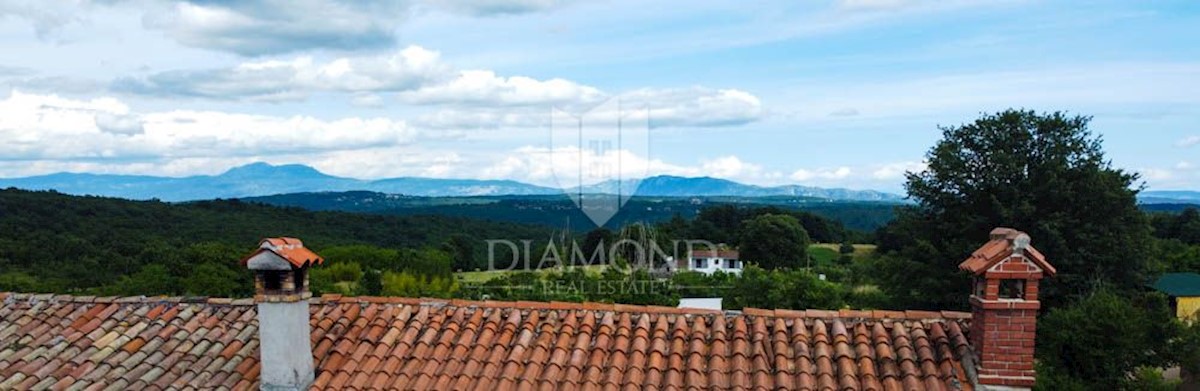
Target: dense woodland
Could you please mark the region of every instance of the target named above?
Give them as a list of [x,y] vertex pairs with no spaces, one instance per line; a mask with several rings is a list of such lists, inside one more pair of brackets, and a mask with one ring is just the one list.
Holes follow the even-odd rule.
[[[318,212],[229,201],[214,201],[183,204],[71,196],[50,192],[34,192],[12,189],[0,190],[0,290],[52,292],[132,294],[182,294],[224,296],[247,296],[250,292],[249,274],[236,263],[265,236],[291,236],[304,239],[306,245],[319,251],[356,245],[407,251],[413,254],[429,254],[457,243],[473,243],[489,238],[539,239],[549,236],[552,231],[543,227],[442,216],[386,216],[337,212]],[[135,286],[123,287],[124,277],[147,277],[133,281]],[[482,248],[468,248],[476,256],[482,256]],[[165,289],[149,289],[144,285],[155,285]],[[156,283],[164,274],[171,279]],[[404,261],[405,266],[420,261]]]
[[[434,215],[402,216],[339,212],[321,212],[228,200],[175,204],[152,201],[136,201],[9,189],[0,191],[0,290],[134,295],[175,294],[218,296],[249,296],[249,275],[236,262],[266,236],[296,236],[334,263],[354,263],[369,279],[386,272],[406,272],[417,276],[449,278],[451,271],[487,268],[486,239],[529,240],[536,244],[532,252],[541,255],[552,240],[585,240],[586,233],[572,233],[543,226]],[[706,210],[693,222],[677,217],[660,225],[686,237],[690,235],[720,243],[739,243],[726,232],[735,232],[739,220],[766,213],[783,213],[796,218],[819,241],[838,242],[865,238],[866,234],[845,229],[840,223],[810,213],[769,207],[723,206]],[[509,253],[499,253],[498,259],[507,259]],[[319,269],[313,278],[325,277]]]
[[[542,225],[557,228],[566,228],[575,231],[586,231],[596,227],[566,196],[545,196],[415,197],[362,191],[299,193],[247,198],[246,200],[280,206],[292,206],[321,211],[345,211],[395,215],[432,215],[459,216],[490,220]],[[896,203],[857,201],[832,201],[818,198],[785,196],[751,197],[716,196],[702,197],[646,197],[638,196],[633,198],[603,227],[614,230],[635,223],[659,223],[679,216],[691,220],[703,210],[722,205],[732,205],[751,208],[764,206],[803,211],[840,222],[848,229],[866,232],[873,231],[893,220]]]

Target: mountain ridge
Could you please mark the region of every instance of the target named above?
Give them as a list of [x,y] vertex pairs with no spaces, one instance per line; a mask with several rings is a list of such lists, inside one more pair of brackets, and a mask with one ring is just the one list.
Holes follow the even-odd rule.
[[[751,197],[786,196],[822,198],[834,201],[869,201],[902,203],[907,202],[904,196],[880,191],[817,187],[794,184],[775,186],[752,185],[721,178],[662,175],[639,179],[613,180],[567,189],[540,186],[512,180],[493,180],[405,177],[364,180],[330,175],[303,164],[273,165],[262,161],[231,168],[218,175],[198,175],[179,177],[115,174],[73,173],[64,172],[18,178],[0,178],[0,188],[14,187],[32,190],[55,190],[66,194],[107,196],[138,200],[189,201],[222,198],[241,198],[293,193],[363,191],[429,197],[495,196],[500,195],[557,195],[581,190],[585,193],[628,194],[628,189],[635,188],[637,196],[670,197],[700,197],[723,196]],[[1200,192],[1181,190],[1143,192],[1138,198],[1145,203],[1200,203]]]

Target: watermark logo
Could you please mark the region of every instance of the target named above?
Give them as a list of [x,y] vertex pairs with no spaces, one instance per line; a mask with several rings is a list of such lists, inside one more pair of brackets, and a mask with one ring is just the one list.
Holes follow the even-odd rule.
[[555,179],[571,200],[596,226],[602,226],[615,216],[634,194],[649,168],[649,110],[643,106],[626,106],[618,99],[610,99],[582,113],[573,113],[556,108],[552,111],[550,127],[551,169]]

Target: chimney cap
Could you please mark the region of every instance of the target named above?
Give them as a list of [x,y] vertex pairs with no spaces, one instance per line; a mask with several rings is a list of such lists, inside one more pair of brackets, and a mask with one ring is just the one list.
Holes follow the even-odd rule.
[[255,265],[248,263],[251,259],[265,252],[269,252],[288,262],[292,268],[302,268],[323,263],[324,259],[314,252],[306,248],[299,239],[288,237],[273,237],[262,239],[259,243],[259,248],[254,251],[243,258],[240,262],[243,266],[247,266],[252,269],[256,269]]
[[1000,227],[992,230],[989,235],[990,240],[977,250],[967,259],[959,265],[959,269],[976,274],[983,274],[992,266],[1014,255],[1021,255],[1038,265],[1046,274],[1052,276],[1056,274],[1056,270],[1037,249],[1030,245],[1031,239],[1029,235],[1024,232],[1012,228]]

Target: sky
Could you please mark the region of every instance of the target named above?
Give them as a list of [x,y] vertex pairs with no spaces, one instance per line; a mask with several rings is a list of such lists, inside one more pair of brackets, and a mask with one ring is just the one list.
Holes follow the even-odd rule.
[[[982,114],[1015,108],[1088,115],[1114,166],[1139,172],[1150,190],[1200,189],[1200,26],[1200,5],[1194,1],[876,0],[786,1],[463,0],[351,1],[304,0],[206,1],[121,0],[48,2],[5,0],[0,7],[0,178],[73,172],[178,176],[215,174],[251,162],[308,164],[328,174],[367,179],[407,176],[516,180],[541,185],[573,185],[566,178],[588,166],[585,181],[660,174],[719,177],[759,185],[793,184],[902,192],[905,171],[922,169],[925,152],[941,137],[939,127],[968,123]],[[621,112],[623,139],[614,143],[611,131],[617,111]],[[573,128],[601,129],[582,140],[571,138]]]

